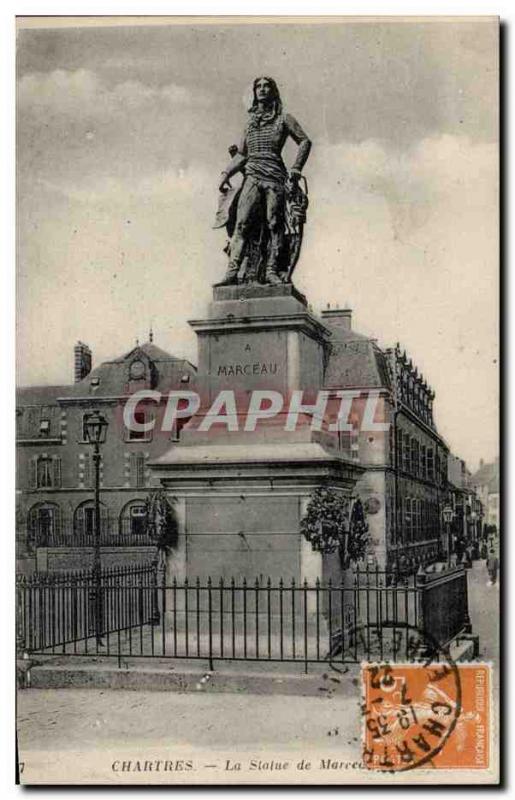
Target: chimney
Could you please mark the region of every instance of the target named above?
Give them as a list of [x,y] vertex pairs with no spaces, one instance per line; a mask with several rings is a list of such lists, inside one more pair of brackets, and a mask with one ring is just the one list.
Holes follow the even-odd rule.
[[90,348],[85,344],[79,341],[74,348],[74,382],[78,383],[90,373],[92,366],[92,354]]
[[352,326],[351,324],[352,318],[352,309],[348,308],[342,309],[337,308],[331,309],[328,305],[328,309],[322,310],[321,315],[324,322],[330,328],[338,331],[350,331]]

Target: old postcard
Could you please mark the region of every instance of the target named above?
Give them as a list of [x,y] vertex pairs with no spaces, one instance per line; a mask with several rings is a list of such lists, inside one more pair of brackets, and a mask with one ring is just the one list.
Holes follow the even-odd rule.
[[499,781],[500,545],[498,403],[499,251],[499,25],[496,17],[425,17],[210,17],[20,17],[17,22],[17,439],[16,602],[17,732],[19,782],[26,784],[416,784],[494,784]]

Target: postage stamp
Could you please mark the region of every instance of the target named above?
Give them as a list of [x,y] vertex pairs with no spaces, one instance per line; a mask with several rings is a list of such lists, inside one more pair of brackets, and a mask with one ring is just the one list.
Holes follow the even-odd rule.
[[444,658],[438,662],[399,664],[378,663],[362,664],[364,734],[363,760],[369,769],[399,772],[424,766],[439,769],[485,769],[489,768],[490,748],[489,744],[491,665],[483,663],[454,664]]

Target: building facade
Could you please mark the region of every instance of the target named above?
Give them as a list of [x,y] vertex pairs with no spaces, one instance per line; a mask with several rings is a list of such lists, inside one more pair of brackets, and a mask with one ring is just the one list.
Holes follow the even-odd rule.
[[[356,486],[356,491],[363,500],[367,514],[374,557],[378,564],[389,569],[413,571],[442,557],[444,546],[441,519],[447,484],[447,460],[449,449],[437,430],[433,414],[434,393],[412,362],[398,346],[382,351],[374,340],[352,330],[350,309],[322,311],[322,318],[332,333],[332,349],[326,376],[326,387],[334,391],[340,390],[355,391],[357,395],[351,415],[354,429],[350,434],[350,449],[366,471]],[[377,399],[374,422],[377,430],[371,430],[363,422],[365,416],[364,405],[372,392]]]
[[71,385],[19,388],[17,397],[17,557],[30,569],[37,564],[40,569],[68,569],[86,567],[91,563],[95,526],[93,496],[94,476],[92,451],[85,434],[85,418],[94,409],[100,411],[108,423],[106,444],[101,449],[100,476],[101,498],[101,535],[103,562],[109,564],[148,557],[149,544],[146,532],[144,502],[152,483],[148,462],[162,454],[178,436],[177,428],[165,435],[160,431],[143,434],[127,429],[123,421],[123,408],[129,395],[141,389],[152,389],[165,394],[171,390],[194,387],[196,370],[189,362],[170,355],[154,344],[151,340],[118,358],[104,362],[92,370],[91,351],[80,341],[74,351],[75,382]]
[[[161,485],[148,464],[156,462],[180,436],[177,428],[165,434],[158,423],[148,435],[126,429],[122,412],[128,397],[138,390],[156,390],[166,399],[168,391],[195,391],[198,381],[194,365],[164,352],[151,340],[92,370],[91,350],[79,341],[74,352],[75,383],[65,386],[20,388],[17,400],[18,489],[17,520],[18,555],[22,560],[36,562],[41,569],[68,569],[90,565],[95,531],[92,448],[86,440],[84,425],[86,415],[96,408],[105,416],[109,424],[100,467],[102,545],[105,563],[118,563],[125,558],[141,560],[149,555],[144,504],[148,491]],[[382,350],[373,339],[353,330],[350,309],[326,309],[320,316],[330,342],[320,368],[324,389],[329,395],[327,422],[334,421],[342,392],[351,397],[347,429],[319,437],[325,449],[336,451],[361,467],[355,492],[363,502],[369,526],[370,556],[380,567],[410,572],[444,557],[446,545],[441,512],[448,495],[448,447],[437,431],[433,415],[434,393],[400,347]],[[157,403],[150,412],[138,410],[135,421],[143,422],[147,413],[157,416],[164,411]]]

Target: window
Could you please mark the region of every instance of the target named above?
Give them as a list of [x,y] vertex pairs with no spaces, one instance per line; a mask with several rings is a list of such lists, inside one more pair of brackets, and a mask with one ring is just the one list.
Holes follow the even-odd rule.
[[145,505],[141,504],[139,505],[133,505],[130,510],[130,530],[131,536],[144,536],[146,532],[146,510]]
[[32,472],[31,485],[35,488],[59,488],[61,485],[61,460],[59,457],[45,456],[35,456],[32,460]]
[[427,449],[427,476],[429,480],[434,481],[434,453],[433,448],[429,447]]
[[419,473],[419,445],[418,441],[414,438],[412,438],[411,443],[411,471],[413,475],[417,476]]
[[44,503],[40,503],[30,509],[28,516],[28,544],[36,547],[41,546],[50,546],[53,544],[59,544],[61,528],[61,522],[60,509],[56,504]]
[[397,464],[398,469],[402,468],[403,460],[403,431],[397,430],[396,432]]
[[[81,462],[79,462],[79,481],[83,483],[85,487],[92,488],[94,480],[93,477],[93,461],[91,453],[85,453],[84,458],[82,462],[82,471],[81,468]],[[80,480],[82,476],[82,481]]]
[[147,532],[147,523],[146,504],[141,500],[133,500],[125,506],[120,515],[120,534],[130,540],[126,543],[148,543]]
[[419,499],[414,500],[415,506],[415,524],[414,537],[416,541],[420,541],[422,538],[422,530],[421,507],[421,500]]
[[[175,420],[171,433],[171,440],[176,442],[180,440],[181,432],[184,426],[188,423],[190,418],[180,418]],[[345,432],[337,432],[340,433],[347,433]]]
[[[95,506],[92,500],[88,500],[77,507],[75,511],[74,520],[74,536],[78,544],[89,544],[93,545],[96,532],[95,517]],[[100,516],[101,536],[105,535],[108,529],[108,516],[107,509],[101,502],[100,507]]]
[[50,432],[50,420],[48,419],[41,419],[40,424],[40,433],[44,435],[48,435]]
[[130,457],[130,463],[131,485],[137,488],[143,488],[146,484],[146,477],[145,473],[146,469],[146,456],[142,453],[132,453]]
[[424,479],[426,478],[426,446],[422,445],[420,449],[420,477]]
[[405,521],[406,541],[411,543],[413,536],[412,503],[410,498],[405,498]]
[[[151,438],[151,431],[144,431],[136,430],[132,428],[128,428],[128,441],[149,441]],[[149,418],[145,411],[134,411],[134,421],[138,426],[144,424],[149,421]]]
[[46,458],[39,458],[37,465],[37,488],[49,488],[53,486],[52,465],[52,459]]
[[403,457],[402,468],[404,472],[409,472],[410,447],[410,439],[409,434],[404,434],[404,438]]

